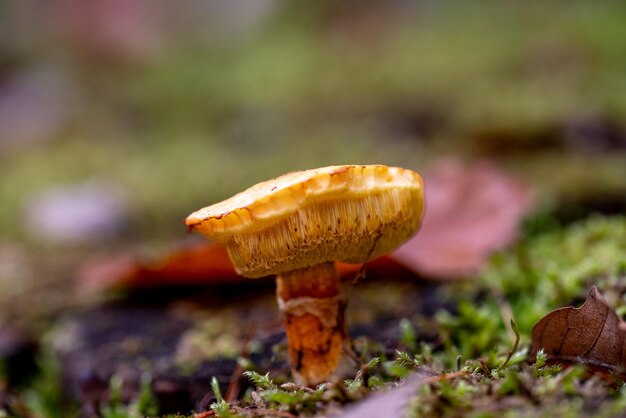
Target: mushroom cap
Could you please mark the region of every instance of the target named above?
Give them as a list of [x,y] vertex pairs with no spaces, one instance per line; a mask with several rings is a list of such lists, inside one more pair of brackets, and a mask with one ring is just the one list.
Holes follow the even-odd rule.
[[225,245],[237,272],[248,277],[258,277],[290,271],[326,262],[339,261],[358,263],[373,259],[394,249],[418,230],[424,210],[423,191],[423,180],[416,172],[402,168],[379,165],[343,165],[293,172],[258,184],[226,200],[196,211],[187,217],[186,223],[189,228]]

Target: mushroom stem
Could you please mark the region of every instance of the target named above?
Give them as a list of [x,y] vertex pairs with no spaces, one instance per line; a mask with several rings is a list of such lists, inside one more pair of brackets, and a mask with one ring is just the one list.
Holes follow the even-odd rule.
[[349,344],[344,318],[346,302],[339,275],[333,262],[330,262],[277,275],[277,298],[284,320],[289,347],[289,352],[292,370],[295,378],[302,385],[313,386],[325,382],[342,373],[344,368],[350,367],[344,348]]

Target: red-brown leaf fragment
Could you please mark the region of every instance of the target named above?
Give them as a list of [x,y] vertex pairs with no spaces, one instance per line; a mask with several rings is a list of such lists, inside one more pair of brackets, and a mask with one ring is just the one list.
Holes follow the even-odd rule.
[[[124,254],[85,264],[77,274],[79,290],[84,294],[94,294],[111,289],[133,289],[180,286],[206,286],[247,282],[251,280],[237,274],[224,247],[218,244],[201,242],[197,244],[184,246],[154,259],[142,259],[136,256]],[[389,257],[383,256],[366,264],[365,269],[369,277],[414,277],[413,273]],[[362,265],[358,264],[337,263],[337,269],[344,280],[352,281]]]
[[157,259],[144,260],[138,257],[126,255],[122,255],[97,262],[92,262],[84,266],[78,273],[78,283],[81,291],[87,293],[94,293],[112,288],[132,289],[165,286],[203,286],[242,282],[246,280],[236,273],[223,246],[211,243],[202,243],[181,248],[164,255]]
[[532,190],[524,183],[513,178],[489,162],[465,164],[455,159],[443,159],[433,168],[425,173],[425,192],[426,210],[421,229],[417,234],[390,256],[395,260],[425,277],[440,280],[451,279],[475,274],[493,252],[503,248],[516,240],[522,220],[533,207],[534,200]]
[[623,375],[626,370],[626,354],[624,347],[626,340],[626,324],[609,304],[594,285],[590,291],[584,304],[579,308],[567,307],[558,309],[543,317],[534,327],[532,333],[532,352],[535,356],[538,350],[543,349],[549,362],[568,364],[576,363],[585,364]]

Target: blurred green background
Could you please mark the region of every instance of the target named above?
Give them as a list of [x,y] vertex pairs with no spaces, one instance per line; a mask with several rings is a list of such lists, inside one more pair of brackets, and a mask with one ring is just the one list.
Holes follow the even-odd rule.
[[[297,3],[278,0],[240,1],[50,0],[42,4],[30,0],[0,2],[0,239],[7,248],[20,243],[32,247],[61,248],[135,242],[168,242],[184,236],[183,218],[190,212],[226,197],[254,183],[289,171],[333,164],[376,163],[399,165],[422,171],[442,154],[493,159],[537,186],[545,202],[576,198],[580,193],[619,195],[626,192],[626,3],[619,1],[500,2],[496,1],[365,1]],[[83,222],[88,225],[69,238],[44,222]],[[91,206],[115,232],[112,236],[90,224]],[[74,215],[71,209],[83,205],[88,208]]]
[[[618,275],[623,271],[623,216],[626,212],[626,1],[365,0],[294,2],[281,0],[0,0],[0,325],[25,325],[37,335],[48,334],[52,321],[69,313],[79,319],[90,318],[66,308],[90,306],[73,279],[85,279],[89,267],[105,265],[96,278],[118,279],[120,255],[158,261],[189,239],[203,240],[186,234],[183,220],[192,211],[226,198],[252,184],[290,171],[334,164],[376,163],[405,166],[426,173],[443,158],[492,162],[531,185],[538,204],[523,228],[521,246],[492,258],[477,284],[500,290],[509,299],[525,339],[533,322],[549,310],[567,303],[590,282],[616,286],[611,296],[625,302]],[[506,338],[498,304],[461,305],[460,316],[427,321],[458,338],[463,360],[492,350]],[[568,230],[557,228],[595,212],[623,215],[615,220],[594,219]],[[42,365],[43,394],[61,391],[49,366]],[[215,318],[229,328],[229,311],[217,311]],[[400,306],[389,289],[384,304]],[[6,398],[0,375],[0,416]],[[380,297],[380,288],[371,287],[372,299]]]

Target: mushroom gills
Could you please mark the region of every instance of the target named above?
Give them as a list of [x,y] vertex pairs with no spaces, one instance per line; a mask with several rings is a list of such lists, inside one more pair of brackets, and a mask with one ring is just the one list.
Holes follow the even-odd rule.
[[239,274],[249,277],[259,277],[302,268],[329,261],[340,261],[358,263],[368,261],[388,252],[410,237],[418,228],[423,210],[420,190],[408,188],[396,188],[382,191],[368,196],[344,197],[314,201],[262,229],[232,234],[226,245],[230,257]]

